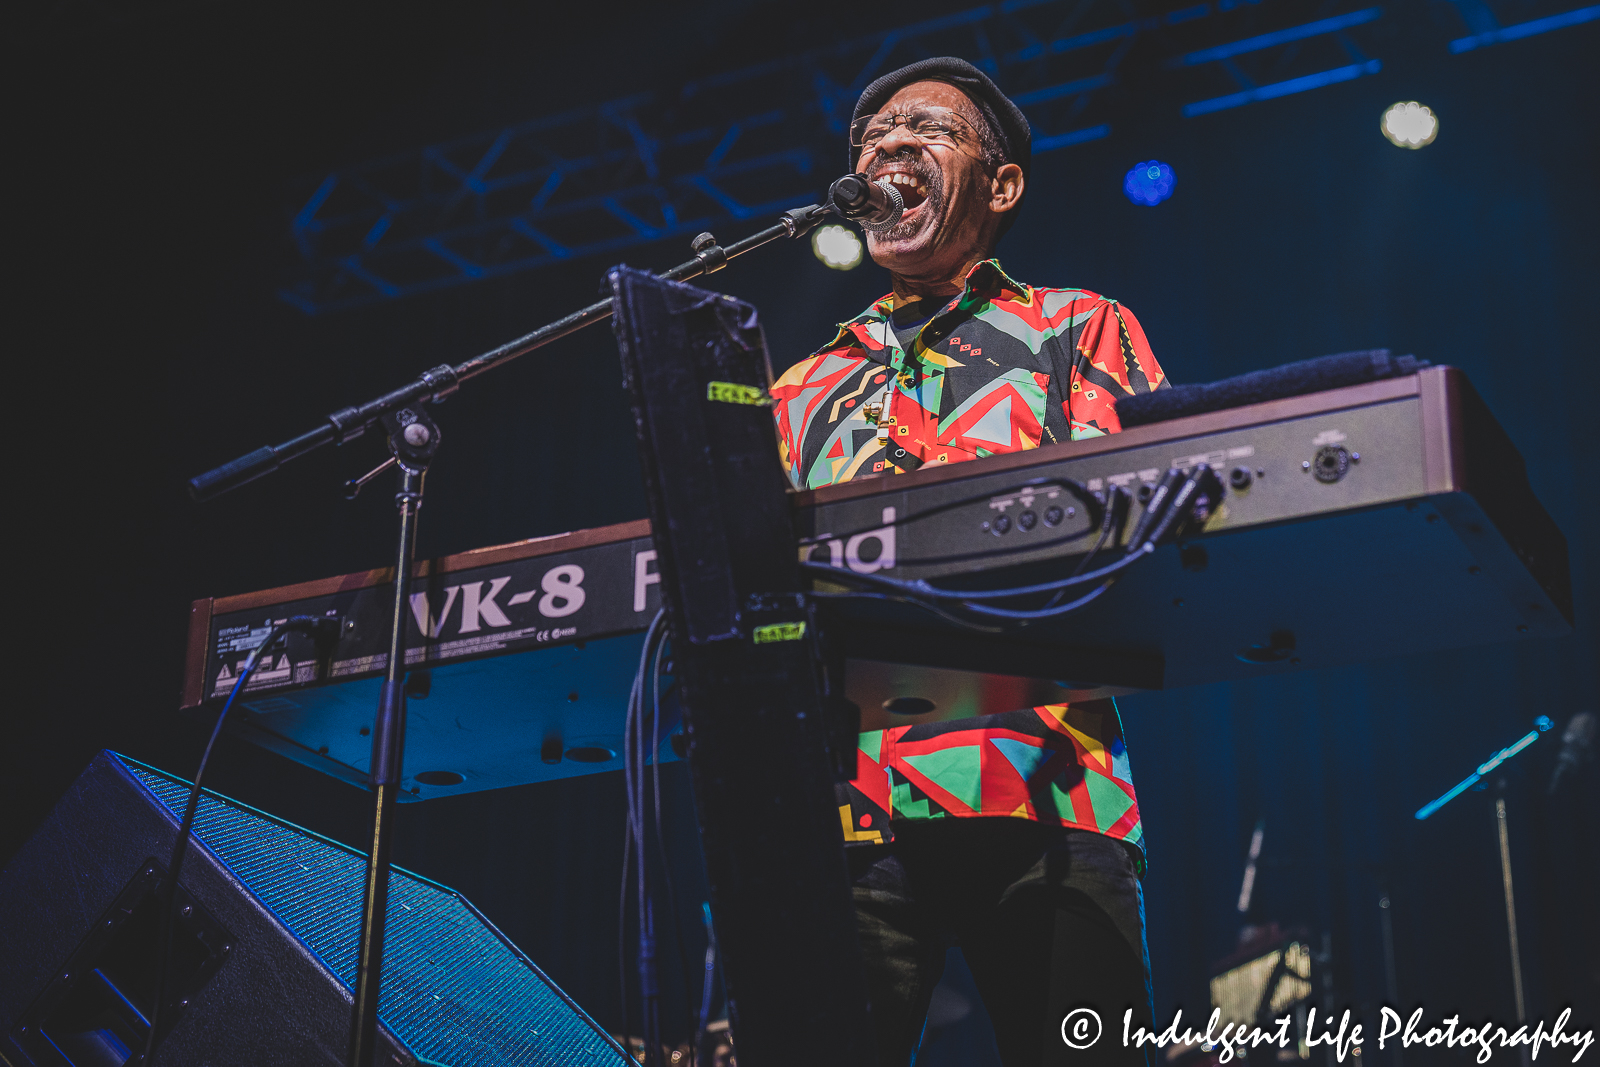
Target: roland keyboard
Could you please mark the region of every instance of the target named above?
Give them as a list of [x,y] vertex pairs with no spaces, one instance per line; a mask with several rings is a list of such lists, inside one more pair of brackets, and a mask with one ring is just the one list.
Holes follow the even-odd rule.
[[[1531,492],[1521,458],[1459,370],[1430,366],[1417,374],[1134,428],[1119,434],[791,494],[805,557],[846,570],[973,588],[1007,586],[1066,575],[1094,541],[1090,514],[1068,483],[1093,491],[1150,486],[1168,470],[1207,463],[1219,473],[1226,492],[1202,524],[1125,570],[1117,585],[1082,611],[1000,636],[964,632],[916,606],[830,599],[823,610],[830,634],[848,651],[848,694],[862,706],[865,727],[972,715],[1098,694],[1178,687],[1570,632],[1572,609],[1564,539]],[[660,605],[649,522],[640,521],[486,548],[420,563],[408,621],[409,715],[405,765],[407,795],[420,799],[619,767],[623,713],[645,626]],[[390,570],[377,570],[193,603],[182,704],[194,708],[225,696],[242,662],[279,618],[304,613],[339,619],[339,641],[322,651],[298,634],[258,669],[242,697],[236,730],[257,742],[358,785],[366,782],[370,724],[386,659]],[[882,704],[900,696],[923,696],[935,709],[917,718],[891,716]]]

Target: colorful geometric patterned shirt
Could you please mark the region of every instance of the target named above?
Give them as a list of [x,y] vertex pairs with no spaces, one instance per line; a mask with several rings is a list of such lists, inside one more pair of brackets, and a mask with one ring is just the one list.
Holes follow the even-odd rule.
[[[892,293],[840,328],[834,340],[784,373],[772,390],[784,465],[797,488],[815,488],[866,475],[902,473],[928,463],[952,463],[1116,432],[1115,398],[1160,388],[1165,378],[1135,317],[1115,302],[1085,290],[1036,288],[1014,282],[993,259],[969,271],[964,290],[927,321],[904,348],[891,320],[897,302]],[[1051,705],[955,721],[917,724],[860,734],[856,779],[840,788],[840,814],[847,843],[887,843],[894,822],[952,817],[1015,817],[1099,832],[1142,849],[1143,833],[1117,708],[1107,699],[1067,705]]]

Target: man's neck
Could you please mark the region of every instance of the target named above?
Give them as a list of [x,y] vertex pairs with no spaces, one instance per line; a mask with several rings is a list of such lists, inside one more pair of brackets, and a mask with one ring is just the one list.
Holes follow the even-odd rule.
[[893,289],[897,304],[926,299],[932,299],[943,303],[964,290],[966,277],[975,265],[989,257],[985,254],[975,253],[952,272],[949,268],[922,274],[891,273]]

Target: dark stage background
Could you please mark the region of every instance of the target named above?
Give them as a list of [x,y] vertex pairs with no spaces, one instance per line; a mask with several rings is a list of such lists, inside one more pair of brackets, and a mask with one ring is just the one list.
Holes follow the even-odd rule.
[[[1258,817],[1267,821],[1256,917],[1331,934],[1338,998],[1375,1022],[1385,987],[1378,898],[1392,896],[1401,1007],[1509,1022],[1514,1013],[1489,794],[1470,792],[1423,825],[1410,815],[1546,713],[1558,722],[1599,703],[1595,475],[1597,162],[1594,24],[1458,56],[1400,27],[1454,16],[1445,5],[1398,5],[1381,75],[1191,120],[1131,82],[1112,137],[1037,158],[1025,220],[1000,247],[1007,270],[1037,284],[1087,286],[1134,308],[1173,381],[1200,381],[1326,353],[1381,345],[1464,368],[1526,458],[1535,490],[1569,540],[1578,617],[1574,635],[1121,700],[1151,853],[1146,893],[1158,1016],[1205,1014],[1207,966],[1233,949],[1242,855]],[[783,54],[782,6],[726,0],[681,13],[637,4],[609,8],[603,32],[574,11],[312,5],[60,5],[13,39],[26,61],[11,111],[22,120],[11,276],[11,481],[14,576],[0,857],[16,849],[95,751],[105,746],[189,775],[204,736],[174,713],[189,600],[383,565],[391,549],[388,493],[343,502],[339,483],[376,462],[373,435],[203,507],[187,501],[182,479],[440,362],[461,360],[592,300],[608,260],[596,258],[352,311],[307,317],[273,295],[295,270],[287,222],[294,200],[334,166]],[[640,517],[645,511],[613,344],[603,326],[524,359],[440,409],[447,444],[431,476],[421,535],[425,556]],[[404,807],[396,862],[463,891],[603,1024],[618,1028],[615,916],[624,802],[615,773]],[[1543,796],[1559,742],[1552,734],[1511,765],[1511,832],[1532,1019],[1572,1006],[1583,1026],[1600,1024],[1600,808],[1595,769],[1557,804]],[[888,286],[876,267],[831,272],[805,248],[774,246],[714,280],[762,308],[775,364],[792,363]],[[227,743],[211,786],[348,843],[366,835],[367,795],[261,750]],[[1418,98],[1443,117],[1438,143],[1410,153],[1378,136],[1383,108]],[[670,767],[671,836],[686,908],[701,898],[687,785]],[[1177,195],[1157,208],[1134,207],[1121,194],[1121,174],[1149,157],[1176,168]],[[987,1062],[978,1015],[934,1036],[923,1062]],[[661,269],[686,257],[684,240],[631,249],[628,262]],[[840,37],[947,10],[860,12]],[[719,227],[726,240],[757,225]]]

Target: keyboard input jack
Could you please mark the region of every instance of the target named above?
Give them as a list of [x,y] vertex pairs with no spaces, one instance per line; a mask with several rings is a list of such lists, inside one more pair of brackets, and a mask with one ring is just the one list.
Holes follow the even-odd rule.
[[1316,479],[1321,483],[1331,484],[1339,481],[1347,474],[1351,463],[1350,453],[1343,446],[1329,445],[1318,449],[1311,462],[1311,469]]

